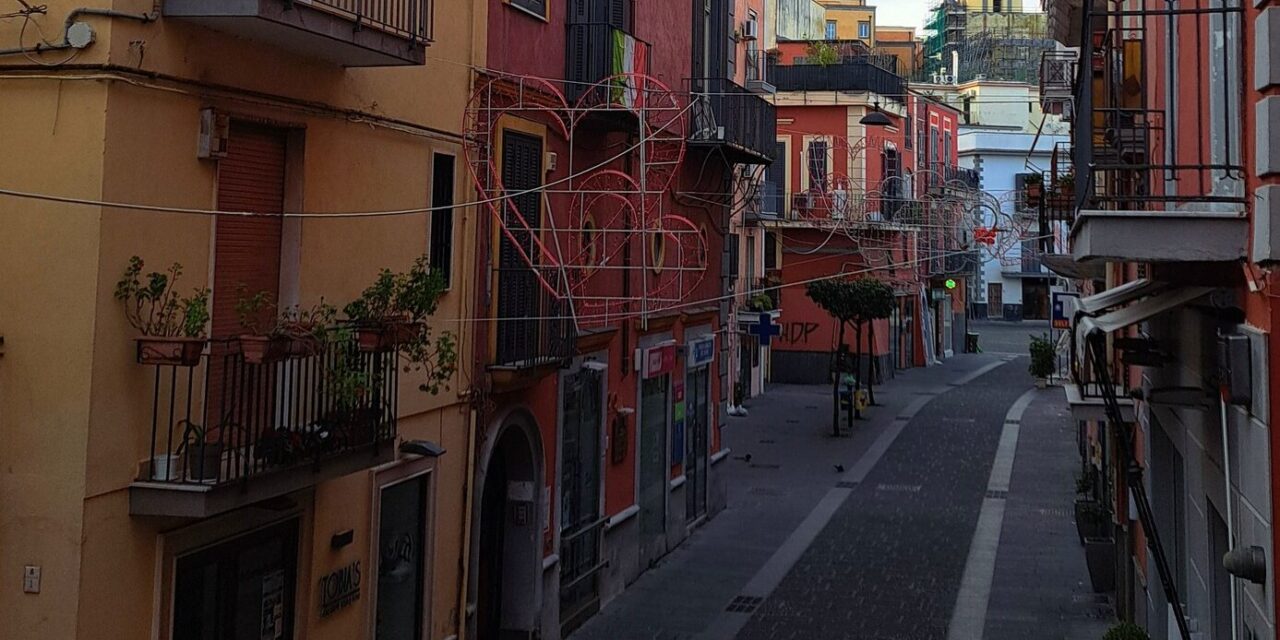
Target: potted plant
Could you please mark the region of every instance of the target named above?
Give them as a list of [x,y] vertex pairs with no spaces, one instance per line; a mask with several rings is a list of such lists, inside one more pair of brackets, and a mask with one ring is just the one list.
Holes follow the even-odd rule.
[[1111,534],[1112,527],[1110,510],[1104,504],[1097,500],[1089,498],[1083,498],[1076,501],[1074,506],[1078,537],[1082,545],[1089,538],[1107,537]]
[[1056,368],[1056,353],[1053,343],[1047,335],[1037,336],[1032,335],[1030,345],[1031,363],[1029,367],[1029,372],[1036,380],[1037,387],[1043,388],[1047,386],[1047,380],[1054,372]]
[[302,357],[313,356],[321,353],[329,330],[336,316],[337,310],[334,306],[327,304],[322,298],[319,303],[310,307],[293,306],[283,311],[280,316],[277,327],[278,332],[289,339],[289,356],[294,357]]
[[1131,622],[1121,622],[1111,627],[1104,635],[1102,640],[1151,640],[1150,637],[1143,628]]
[[[347,447],[374,442],[381,409],[370,399],[371,391],[382,381],[362,366],[358,353],[344,348],[332,358],[327,373],[328,390],[334,400],[332,409],[325,416],[323,422],[326,428],[341,435]],[[342,328],[336,331],[340,344],[350,344],[350,329]]]
[[1027,174],[1024,182],[1025,194],[1025,203],[1028,208],[1038,208],[1043,194],[1043,176],[1039,173]]
[[178,423],[183,429],[183,436],[178,448],[178,454],[184,458],[187,479],[198,482],[209,482],[218,480],[224,448],[223,428],[218,426],[209,427],[184,419]]
[[344,311],[355,327],[360,350],[368,352],[398,351],[406,372],[418,371],[425,373],[426,378],[419,389],[436,395],[457,369],[456,337],[450,332],[443,332],[435,338],[426,321],[435,311],[445,290],[443,277],[429,269],[428,256],[420,256],[408,272],[398,274],[384,269],[373,284],[363,292],[360,298],[347,305]]
[[765,312],[774,310],[773,299],[767,294],[763,292],[758,292],[752,295],[748,303],[748,310],[756,312]]
[[1051,204],[1056,208],[1061,209],[1068,209],[1074,206],[1075,200],[1075,176],[1074,172],[1068,172],[1056,178],[1053,191]]
[[1105,593],[1115,590],[1115,581],[1116,545],[1114,537],[1109,536],[1091,537],[1085,539],[1085,546],[1086,560],[1092,587],[1095,593]]
[[[247,363],[256,364],[275,362],[284,359],[289,355],[290,339],[278,332],[274,322],[274,314],[275,304],[267,291],[259,291],[251,295],[243,284],[238,289],[239,296],[235,305],[235,310],[244,332],[236,337],[242,356]],[[273,326],[266,326],[269,317]]]
[[182,272],[181,264],[175,263],[164,273],[154,272],[142,276],[144,261],[137,256],[132,256],[120,281],[116,283],[114,297],[123,304],[127,321],[143,335],[137,339],[137,362],[149,365],[194,366],[198,364],[207,342],[205,332],[209,319],[209,292],[207,288],[195,289],[190,296],[182,296],[174,290]]

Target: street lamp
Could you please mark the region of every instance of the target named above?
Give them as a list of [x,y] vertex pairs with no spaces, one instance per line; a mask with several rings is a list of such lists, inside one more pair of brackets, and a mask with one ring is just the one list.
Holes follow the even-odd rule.
[[880,110],[878,103],[873,106],[872,111],[868,112],[859,122],[865,126],[880,126],[878,127],[892,126],[893,122],[885,113]]

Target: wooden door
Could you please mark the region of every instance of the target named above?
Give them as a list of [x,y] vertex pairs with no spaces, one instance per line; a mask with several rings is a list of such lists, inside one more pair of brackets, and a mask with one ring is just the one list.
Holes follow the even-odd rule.
[[1003,319],[1002,283],[988,283],[988,302],[987,309],[989,318],[998,319]]

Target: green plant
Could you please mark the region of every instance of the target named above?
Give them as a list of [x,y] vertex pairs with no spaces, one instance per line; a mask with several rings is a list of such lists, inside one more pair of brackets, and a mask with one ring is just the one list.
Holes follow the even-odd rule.
[[1076,476],[1076,493],[1082,495],[1088,495],[1092,493],[1094,485],[1093,475],[1087,473]]
[[189,452],[201,445],[207,446],[220,444],[223,440],[223,431],[233,431],[238,427],[230,426],[205,426],[186,419],[178,421],[177,425],[184,431],[176,453],[181,454],[185,451]]
[[268,291],[263,290],[250,295],[246,285],[242,283],[237,287],[238,298],[235,305],[235,309],[240,324],[249,335],[265,335],[274,331],[275,327],[265,327],[265,318],[270,317],[265,312],[276,307],[271,295]]
[[336,318],[337,308],[327,303],[321,298],[317,304],[309,307],[303,307],[296,305],[284,309],[280,314],[278,320],[278,332],[293,338],[305,338],[310,337],[323,338]]
[[1081,507],[1083,516],[1092,521],[1099,522],[1109,519],[1111,512],[1108,506],[1101,501],[1089,501]]
[[1036,186],[1043,185],[1043,175],[1039,173],[1031,173],[1026,175],[1024,181],[1024,185],[1029,186]]
[[750,310],[759,312],[772,311],[775,307],[774,302],[772,297],[765,293],[760,292],[752,295],[747,305]]
[[1103,640],[1150,640],[1150,636],[1140,627],[1130,622],[1122,622],[1111,627],[1103,636]]
[[446,287],[443,277],[430,269],[428,255],[416,259],[408,272],[398,273],[383,268],[373,284],[364,291],[360,298],[346,305],[343,312],[356,324],[400,323],[410,330],[408,337],[398,342],[397,347],[404,364],[405,372],[423,372],[426,381],[419,385],[419,389],[436,395],[457,370],[457,340],[452,332],[443,332],[434,337],[426,321],[436,310]]
[[203,336],[209,320],[209,290],[205,288],[195,289],[191,296],[181,296],[174,290],[182,272],[182,265],[175,262],[165,273],[153,272],[143,275],[144,262],[139,256],[132,256],[121,279],[115,284],[114,297],[123,304],[126,318],[131,325],[145,336],[154,337],[180,337],[197,338]]
[[1028,370],[1032,376],[1038,378],[1048,378],[1053,374],[1056,368],[1056,353],[1054,345],[1047,335],[1037,336],[1032,335],[1030,346],[1031,363]]
[[[326,373],[329,389],[339,410],[349,412],[361,407],[368,392],[373,384],[374,380],[370,373],[364,369],[359,360],[359,356],[349,348],[340,349],[330,361]],[[353,339],[353,331],[348,327],[339,327],[330,332],[331,339],[337,344],[350,345]]]
[[1074,189],[1076,180],[1074,172],[1068,172],[1058,177],[1055,183],[1059,191],[1068,191]]
[[812,42],[808,47],[806,53],[808,63],[824,66],[836,64],[840,61],[840,54],[838,50],[834,45],[824,42]]

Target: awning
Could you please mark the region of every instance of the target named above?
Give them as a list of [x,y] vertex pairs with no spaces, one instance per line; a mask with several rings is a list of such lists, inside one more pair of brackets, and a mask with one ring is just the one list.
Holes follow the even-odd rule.
[[1165,284],[1147,279],[1138,279],[1088,297],[1082,298],[1076,303],[1076,311],[1089,315],[1095,315],[1110,308],[1126,304],[1132,301],[1157,292],[1167,287]]
[[1080,263],[1075,261],[1074,256],[1067,254],[1044,254],[1040,256],[1043,265],[1054,273],[1065,278],[1085,280],[1100,280],[1105,278],[1105,263],[1094,262],[1088,263]]
[[1151,296],[1129,305],[1095,317],[1086,315],[1078,317],[1075,332],[1077,355],[1083,360],[1086,356],[1087,337],[1096,333],[1110,333],[1157,316],[1189,303],[1214,291],[1213,287],[1184,287],[1173,289]]

